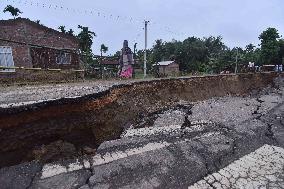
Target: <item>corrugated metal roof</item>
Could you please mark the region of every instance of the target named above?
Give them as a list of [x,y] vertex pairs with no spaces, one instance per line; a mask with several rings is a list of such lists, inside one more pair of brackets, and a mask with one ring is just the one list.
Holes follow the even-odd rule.
[[158,62],[157,65],[163,66],[167,66],[175,62],[173,61],[161,61],[163,62]]

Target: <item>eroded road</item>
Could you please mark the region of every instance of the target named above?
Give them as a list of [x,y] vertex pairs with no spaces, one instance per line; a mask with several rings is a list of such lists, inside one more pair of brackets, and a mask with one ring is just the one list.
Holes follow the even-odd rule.
[[255,91],[251,95],[243,97],[235,97],[229,96],[221,98],[215,98],[201,102],[193,103],[181,101],[177,106],[159,111],[138,120],[125,131],[118,140],[104,142],[97,150],[95,156],[86,157],[47,164],[42,164],[36,161],[7,168],[0,169],[0,178],[1,188],[79,188],[83,189],[94,188],[230,188],[284,188],[284,182],[284,121],[284,86],[283,79],[277,79],[275,87],[269,87],[261,91]]
[[10,86],[6,87],[0,86],[0,108],[12,107],[13,106],[18,106],[53,100],[64,98],[75,98],[81,96],[100,92],[106,90],[114,85],[125,84],[133,82],[138,80],[128,81],[130,80],[114,80],[112,81],[90,81],[75,83],[50,84],[40,85],[14,86]]

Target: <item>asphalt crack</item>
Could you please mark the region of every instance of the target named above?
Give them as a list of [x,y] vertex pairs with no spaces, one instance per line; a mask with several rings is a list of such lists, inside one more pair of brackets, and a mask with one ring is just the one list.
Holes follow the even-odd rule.
[[26,188],[26,189],[30,189],[31,188],[36,177],[42,172],[43,168],[43,164],[40,164],[40,170],[33,175],[31,179],[31,181],[27,187]]

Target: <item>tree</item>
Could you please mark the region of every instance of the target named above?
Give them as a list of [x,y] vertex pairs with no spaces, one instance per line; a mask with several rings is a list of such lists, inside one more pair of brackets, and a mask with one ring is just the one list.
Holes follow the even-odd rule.
[[[96,60],[95,59],[91,49],[93,42],[93,37],[97,36],[96,35],[94,32],[90,31],[88,27],[84,27],[80,25],[78,25],[78,28],[81,29],[80,33],[76,36],[79,42],[79,47],[83,57],[83,61],[84,63],[86,68],[88,68],[92,67],[99,62]],[[71,33],[70,30],[69,33]]]
[[71,29],[70,29],[67,31],[65,26],[61,25],[63,26],[59,26],[58,28],[60,31],[61,32],[69,35],[74,36],[74,31]]
[[[151,64],[155,64],[157,62],[165,60],[175,60],[180,66],[180,71],[185,72],[195,72],[195,71],[211,73],[214,72],[218,73],[229,65],[231,65],[231,62],[235,62],[235,58],[232,58],[232,54],[230,49],[226,47],[222,41],[222,36],[213,37],[215,36],[209,36],[211,37],[201,39],[194,37],[190,37],[181,42],[173,39],[172,41],[168,42],[164,42],[160,39],[156,40],[152,48],[148,50],[147,62]],[[143,52],[138,50],[138,59],[143,62]]]
[[218,58],[220,53],[225,49],[225,46],[223,42],[222,43],[222,38],[221,36],[213,37],[215,36],[211,36],[207,38],[203,38],[204,43],[207,48],[210,58]]
[[278,32],[277,29],[273,28],[268,28],[266,31],[262,32],[259,38],[261,41],[261,55],[262,63],[269,64],[277,64],[279,61],[279,52],[280,48],[279,45],[278,40],[280,37]]
[[103,44],[102,44],[100,48],[101,56],[102,58],[102,54],[107,52],[108,51],[108,47]]
[[[257,65],[265,63],[274,64],[282,62],[284,63],[284,39],[280,39],[278,32],[275,28],[269,28],[258,37],[261,41],[261,49],[252,44],[248,44],[244,49],[237,47],[230,49],[223,43],[221,35],[216,37],[212,36],[200,39],[196,37],[189,37],[183,41],[174,40],[167,42],[165,42],[160,39],[156,40],[152,48],[147,50],[147,61],[150,65],[149,68],[158,61],[175,60],[180,66],[180,71],[187,73],[190,72],[194,72],[219,73],[224,70],[234,72],[236,63],[236,56],[238,59],[238,69],[240,70],[246,67],[249,62],[255,62]],[[144,51],[140,50],[137,53],[138,62],[144,62],[143,57]]]
[[164,60],[165,56],[164,58],[165,54],[164,56],[164,45],[161,39],[159,39],[155,41],[155,44],[152,49],[152,53],[150,57],[150,62],[151,60],[152,64],[154,64],[163,60]]
[[257,59],[255,51],[255,46],[252,44],[250,44],[245,47],[244,56],[244,61],[247,65],[249,62],[258,62]]
[[117,51],[114,55],[114,57],[120,57],[121,53],[121,51]]
[[57,28],[63,33],[67,33],[66,32],[65,26],[62,25]]
[[246,52],[251,53],[254,51],[255,46],[252,44],[250,44],[246,46],[245,49]]
[[204,70],[204,66],[208,61],[208,52],[204,42],[200,39],[195,37],[189,37],[182,42],[182,46],[180,54],[180,58],[182,59],[177,58],[178,63],[179,62],[181,70],[184,71],[188,72],[199,71],[203,72]]
[[70,30],[66,33],[72,36],[74,36],[74,31],[72,29],[68,29]]
[[207,38],[203,38],[203,40],[207,49],[208,62],[206,63],[204,68],[206,72],[211,73],[216,72],[218,73],[224,69],[224,65],[228,63],[225,63],[230,56],[227,55],[231,54],[228,52],[229,50],[224,44],[222,41],[222,37],[221,36],[213,37],[215,36],[211,36]]
[[282,64],[284,64],[284,39],[280,39],[279,42],[279,58]]
[[10,13],[14,18],[14,20],[16,16],[18,16],[23,13],[24,12],[22,12],[17,8],[16,8],[11,5],[7,5],[4,9],[3,11],[4,13],[9,12],[10,12]]
[[91,53],[92,52],[91,47],[93,43],[93,37],[97,36],[96,35],[94,32],[90,31],[88,27],[85,27],[78,25],[78,28],[82,30],[81,31],[78,35],[77,37],[79,41],[79,45],[82,52],[89,53]]

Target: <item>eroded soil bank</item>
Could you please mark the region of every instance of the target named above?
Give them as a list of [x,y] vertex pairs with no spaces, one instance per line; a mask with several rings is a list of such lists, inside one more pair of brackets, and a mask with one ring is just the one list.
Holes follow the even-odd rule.
[[[41,159],[47,162],[63,157],[67,157],[94,153],[96,147],[104,141],[119,138],[124,129],[136,123],[141,123],[142,120],[162,110],[167,110],[174,107],[183,108],[178,106],[182,101],[193,102],[204,100],[214,97],[219,97],[229,95],[245,95],[251,92],[262,88],[270,84],[273,85],[273,81],[278,75],[274,73],[263,73],[259,74],[226,75],[172,79],[132,83],[133,84],[114,86],[107,90],[97,93],[88,95],[74,99],[63,99],[17,107],[0,108],[0,167],[8,166],[35,159]],[[147,125],[143,124],[138,127],[146,127]]]

